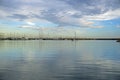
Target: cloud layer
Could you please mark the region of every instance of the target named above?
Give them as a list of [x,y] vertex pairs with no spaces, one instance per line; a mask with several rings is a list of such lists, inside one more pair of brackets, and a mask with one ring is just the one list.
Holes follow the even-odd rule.
[[35,23],[31,23],[34,22],[45,22],[46,24],[50,22],[51,23],[58,25],[58,27],[63,26],[63,27],[66,26],[82,27],[89,28],[102,28],[103,26],[96,23],[96,21],[112,20],[115,19],[120,18],[120,0],[10,0],[0,0],[0,14],[1,12],[0,18],[2,19],[23,21],[27,23],[26,25],[22,25],[22,27],[33,28],[33,27],[37,27]]

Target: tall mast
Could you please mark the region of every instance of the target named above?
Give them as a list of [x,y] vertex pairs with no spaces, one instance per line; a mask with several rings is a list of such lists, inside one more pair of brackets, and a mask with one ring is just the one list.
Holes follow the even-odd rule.
[[75,32],[75,41],[76,39],[76,30]]

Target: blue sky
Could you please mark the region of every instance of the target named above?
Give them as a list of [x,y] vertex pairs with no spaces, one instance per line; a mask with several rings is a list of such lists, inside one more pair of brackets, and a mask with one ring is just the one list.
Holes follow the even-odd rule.
[[28,34],[30,33],[35,35],[36,34],[39,32],[41,32],[45,34],[50,33],[52,34],[50,35],[55,35],[74,36],[75,31],[76,32],[78,37],[120,37],[120,0],[0,0],[0,32],[3,33],[8,33],[15,32],[20,34],[24,33]]

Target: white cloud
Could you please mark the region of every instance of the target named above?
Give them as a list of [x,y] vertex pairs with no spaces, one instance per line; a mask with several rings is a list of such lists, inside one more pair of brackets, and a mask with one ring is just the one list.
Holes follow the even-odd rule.
[[77,26],[85,28],[102,28],[104,27],[100,25],[96,26],[94,24],[96,23],[93,21],[82,18],[77,18],[67,15],[64,16],[59,18],[59,21],[64,23],[67,24],[75,26]]
[[21,28],[32,29],[36,30],[40,28],[39,27],[27,25],[24,25],[19,28]]
[[31,22],[25,22],[29,25],[35,25],[35,23]]
[[[115,19],[120,17],[120,9],[111,10],[104,12],[106,9],[105,5],[108,4],[104,1],[100,1],[91,2],[89,6],[89,4],[86,4],[86,0],[84,3],[79,3],[80,5],[77,3],[74,4],[75,1],[74,0],[70,0],[74,3],[70,3],[65,0],[51,0],[53,1],[45,0],[19,0],[21,1],[12,0],[14,3],[14,1],[17,3],[13,6],[16,6],[16,8],[13,8],[15,9],[8,12],[5,8],[0,9],[0,14],[1,12],[0,18],[3,17],[1,18],[7,19],[7,18],[11,20],[21,20],[26,22],[27,27],[27,29],[29,25],[30,28],[37,25],[38,24],[32,23],[34,22],[40,22],[53,23],[61,26],[75,26],[80,27],[97,28],[102,28],[102,26],[101,25],[95,26],[93,25],[96,24],[93,20],[101,21],[104,20],[108,20]],[[20,17],[20,16],[16,18],[15,15],[15,14],[19,15],[23,15],[24,17]],[[100,3],[103,3],[102,6],[97,4],[101,4]],[[20,3],[18,7],[18,5],[15,5],[19,3],[18,2]],[[11,7],[14,5],[8,5]],[[9,16],[14,16],[12,17],[7,17]],[[24,18],[25,16],[27,18]],[[9,6],[8,9],[9,11]],[[99,2],[97,3],[95,2]],[[25,27],[24,25],[23,27]],[[79,2],[78,0],[76,2],[78,1]],[[108,3],[108,0],[107,1]],[[77,6],[77,9],[76,7]]]
[[110,20],[118,18],[120,18],[120,14],[118,13],[120,13],[120,9],[115,9],[117,10],[110,10],[102,14],[95,15],[89,16],[90,15],[83,16],[83,19],[90,20],[100,20],[98,21],[106,20]]
[[2,10],[0,10],[0,18],[3,18],[9,15],[9,14],[5,12]]
[[100,26],[94,26],[95,22],[87,20],[82,19],[81,18],[80,23],[83,27],[96,28],[103,28],[103,26],[98,25]]

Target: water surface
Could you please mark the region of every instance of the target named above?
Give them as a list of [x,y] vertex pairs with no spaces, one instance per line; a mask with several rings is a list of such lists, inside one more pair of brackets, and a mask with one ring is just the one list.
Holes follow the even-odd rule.
[[52,41],[48,40],[44,41],[43,40],[39,41],[0,41],[0,80],[120,80],[120,44],[115,41],[104,41],[96,40],[98,41],[92,40],[70,41]]

